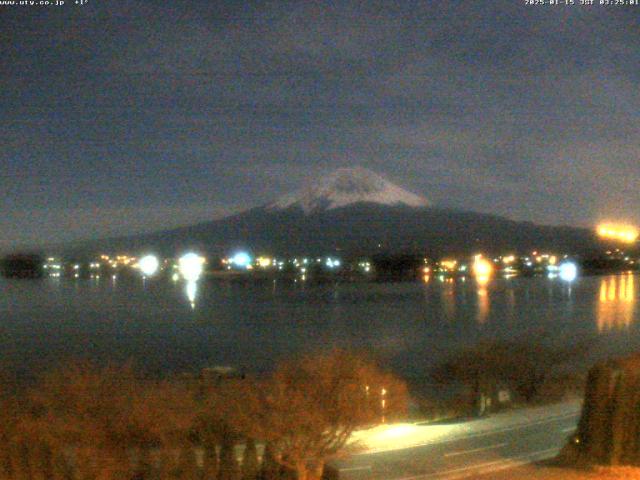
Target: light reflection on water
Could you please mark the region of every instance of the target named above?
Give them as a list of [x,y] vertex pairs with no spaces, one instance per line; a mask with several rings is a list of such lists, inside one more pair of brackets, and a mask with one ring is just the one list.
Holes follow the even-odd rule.
[[455,282],[453,278],[450,278],[443,281],[443,285],[441,291],[441,300],[442,302],[444,315],[446,316],[447,320],[452,321],[455,319],[456,307],[456,286]]
[[489,314],[490,306],[490,302],[489,293],[486,284],[478,283],[477,290],[478,299],[477,310],[477,322],[480,324],[484,324],[487,320]]
[[196,300],[198,292],[198,281],[186,281],[185,291],[186,295],[189,302],[192,310],[195,309],[196,304]]
[[636,292],[635,281],[634,275],[630,274],[625,275],[601,278],[598,298],[596,318],[597,326],[599,332],[603,332],[616,329],[628,329],[634,320]]
[[0,361],[23,365],[51,359],[88,355],[96,359],[135,360],[155,368],[193,368],[223,364],[261,368],[278,358],[311,349],[335,346],[370,349],[397,369],[419,375],[442,356],[479,341],[499,339],[535,339],[542,333],[564,345],[587,340],[600,342],[592,351],[620,351],[640,348],[639,309],[635,309],[637,279],[632,275],[597,277],[584,277],[571,284],[545,278],[493,278],[484,283],[471,277],[452,279],[433,277],[414,283],[299,284],[271,280],[239,283],[202,278],[196,283],[158,279],[120,278],[101,281],[62,279],[28,282],[0,280]]

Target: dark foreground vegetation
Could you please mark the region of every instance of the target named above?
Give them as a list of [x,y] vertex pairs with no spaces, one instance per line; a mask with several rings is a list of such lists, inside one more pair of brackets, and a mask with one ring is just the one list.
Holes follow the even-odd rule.
[[[405,417],[408,403],[407,386],[365,356],[337,350],[329,353],[310,355],[281,363],[268,377],[235,376],[212,370],[160,379],[143,375],[130,365],[101,367],[81,362],[56,369],[23,386],[8,381],[0,382],[0,480],[98,480],[193,479],[206,480],[307,480],[337,478],[337,473],[326,464],[358,449],[348,442],[354,430]],[[582,360],[587,346],[558,350],[538,338],[534,341],[491,341],[455,352],[433,370],[430,385],[434,392],[456,387],[437,401],[424,396],[416,398],[422,420],[475,416],[511,406],[562,400],[569,393],[579,394],[584,380],[571,365]],[[614,391],[602,382],[594,387],[593,372],[587,398],[604,399],[592,389]],[[597,445],[587,433],[580,433],[585,448]],[[592,408],[589,423],[604,417]],[[637,375],[622,377],[607,372],[606,379],[633,378]],[[610,402],[597,408],[612,408]],[[600,429],[609,432],[608,423]]]
[[420,399],[422,414],[431,419],[466,416],[477,416],[517,405],[531,405],[555,402],[582,395],[585,379],[585,371],[575,366],[584,362],[589,348],[587,344],[581,344],[571,347],[556,347],[543,336],[535,336],[528,339],[488,341],[454,352],[432,370],[431,375],[436,391],[447,389],[451,392],[443,401]]
[[564,459],[576,463],[593,463],[603,465],[627,465],[640,466],[640,354],[635,354],[628,357],[604,361],[594,366],[589,372],[582,414],[577,431],[563,452]]
[[308,356],[280,364],[268,378],[227,378],[189,375],[162,380],[142,377],[132,366],[98,368],[87,364],[69,366],[47,373],[34,383],[17,389],[4,381],[0,402],[0,480],[82,480],[207,479],[226,480],[317,479],[331,477],[325,462],[348,453],[347,443],[353,431],[404,414],[407,402],[406,385],[363,357],[340,351],[330,353]]
[[16,254],[12,255],[6,256],[0,260],[0,274],[7,278],[41,278],[43,275],[43,260],[39,255],[33,254]]

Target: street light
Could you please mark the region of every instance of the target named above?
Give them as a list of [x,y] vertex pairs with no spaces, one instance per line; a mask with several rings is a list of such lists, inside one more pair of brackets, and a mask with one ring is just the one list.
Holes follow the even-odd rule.
[[149,277],[155,275],[159,268],[159,262],[158,258],[154,255],[146,255],[139,260],[138,265],[140,270],[144,275]]
[[562,280],[566,282],[572,282],[576,279],[578,272],[577,265],[572,262],[562,262],[559,267],[559,275]]
[[381,390],[381,397],[382,417],[382,423],[384,424],[386,420],[385,417],[386,402],[386,398],[387,390],[383,387]]
[[179,258],[178,262],[179,270],[184,279],[188,281],[197,281],[202,274],[203,268],[204,259],[200,256],[195,253],[188,253]]

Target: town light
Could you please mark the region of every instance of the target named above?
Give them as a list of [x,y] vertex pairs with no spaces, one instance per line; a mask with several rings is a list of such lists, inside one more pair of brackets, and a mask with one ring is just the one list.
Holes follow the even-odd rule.
[[341,263],[339,259],[334,259],[330,257],[328,257],[325,263],[328,268],[336,268],[340,267]]
[[570,282],[574,281],[577,277],[578,271],[577,265],[572,262],[564,262],[559,265],[559,276],[563,281]]
[[446,271],[453,271],[456,269],[457,265],[457,260],[442,260],[440,263],[441,268]]
[[510,256],[503,257],[503,259],[502,260],[505,265],[509,265],[513,263],[516,259],[514,255],[508,255]]
[[267,257],[258,257],[257,261],[258,265],[262,268],[267,268],[271,266],[272,265],[272,261],[271,258]]
[[243,267],[247,268],[251,263],[252,261],[251,257],[248,253],[244,252],[238,252],[230,259],[231,263],[235,264],[236,266]]
[[156,274],[159,268],[159,262],[158,258],[154,255],[146,255],[141,258],[138,263],[138,266],[143,275],[148,276],[152,276]]
[[190,281],[197,281],[202,274],[203,268],[204,258],[194,253],[188,253],[179,258],[178,264],[180,273],[185,280]]
[[478,255],[474,258],[473,269],[474,275],[477,277],[486,277],[490,276],[493,272],[493,264],[484,258],[480,255]]

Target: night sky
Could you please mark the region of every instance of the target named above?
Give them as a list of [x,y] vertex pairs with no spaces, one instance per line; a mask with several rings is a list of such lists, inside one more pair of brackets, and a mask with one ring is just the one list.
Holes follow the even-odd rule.
[[591,225],[604,217],[640,223],[640,6],[526,6],[524,0],[308,2],[256,1],[158,1],[92,0],[80,8],[68,0],[64,7],[0,6],[0,247],[63,241],[150,230],[211,219],[270,200],[338,167],[363,165],[439,205],[502,214],[513,218],[554,224]]

